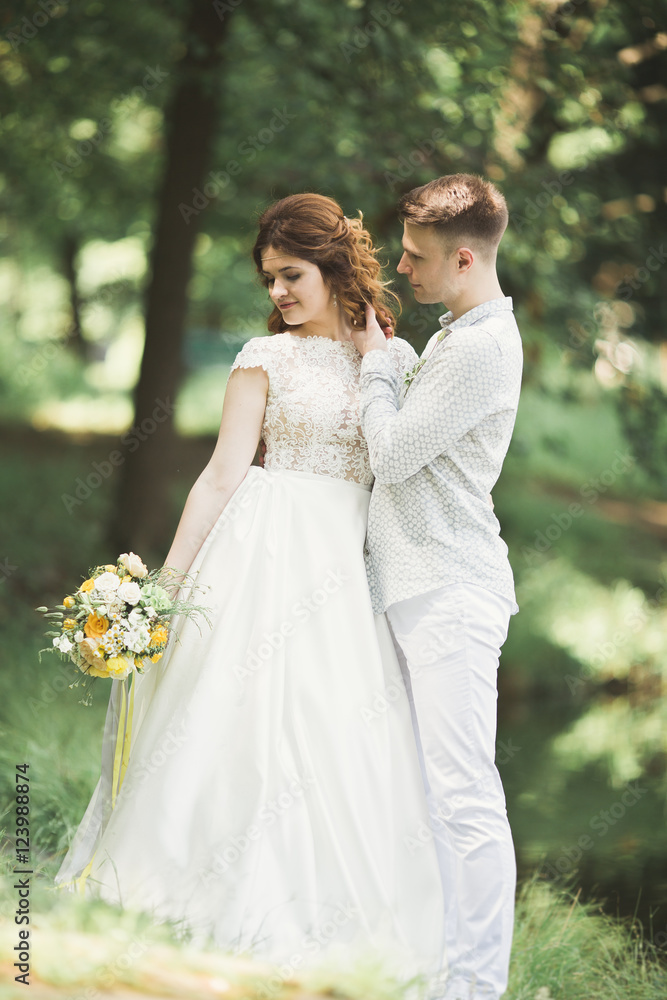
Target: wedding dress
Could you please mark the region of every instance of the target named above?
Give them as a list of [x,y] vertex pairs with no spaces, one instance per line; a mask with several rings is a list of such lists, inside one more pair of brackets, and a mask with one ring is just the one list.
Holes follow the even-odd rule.
[[[109,753],[97,788],[56,879],[62,886],[76,879],[107,900],[180,922],[196,940],[211,940],[223,950],[278,962],[300,955],[300,965],[329,953],[389,955],[406,974],[439,969],[444,936],[442,891],[406,694],[385,618],[372,613],[363,555],[372,474],[359,422],[359,355],[352,343],[286,333],[249,340],[231,367],[264,367],[270,380],[262,437],[266,443],[265,468],[251,467],[202,545],[188,572],[211,588],[195,600],[209,606],[212,626],[178,617],[162,660],[137,677],[131,753],[125,777],[113,809],[110,803]],[[416,355],[408,343],[395,338],[388,345],[400,374],[413,366]],[[107,717],[106,747],[118,724],[117,681]]]

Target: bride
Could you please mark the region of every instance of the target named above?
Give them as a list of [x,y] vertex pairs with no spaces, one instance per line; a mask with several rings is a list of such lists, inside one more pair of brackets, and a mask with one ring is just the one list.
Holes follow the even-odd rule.
[[[300,194],[281,199],[261,215],[253,256],[274,307],[267,324],[273,336],[252,338],[236,356],[227,386],[219,435],[213,455],[190,492],[165,564],[194,575],[205,586],[212,627],[177,618],[163,659],[137,678],[132,743],[127,772],[115,804],[111,806],[109,758],[118,723],[115,693],[107,715],[102,777],[55,881],[179,923],[198,942],[208,941],[229,952],[300,966],[319,955],[384,954],[409,974],[439,970],[443,940],[441,883],[408,705],[386,620],[373,614],[365,575],[363,551],[372,475],[360,427],[358,383],[361,359],[351,340],[352,324],[364,322],[364,302],[370,302],[389,327],[395,323],[371,240],[361,221],[346,219],[336,201],[316,194]],[[405,341],[393,338],[388,346],[400,375],[413,366],[417,355]],[[263,469],[251,464],[261,438],[267,444]]]

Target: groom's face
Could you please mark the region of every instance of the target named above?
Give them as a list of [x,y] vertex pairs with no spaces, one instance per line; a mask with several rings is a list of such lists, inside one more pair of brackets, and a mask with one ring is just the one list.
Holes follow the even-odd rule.
[[397,268],[398,272],[406,275],[412,287],[416,300],[421,303],[447,303],[456,287],[457,263],[457,253],[448,254],[442,239],[432,227],[415,225],[404,221],[403,253]]

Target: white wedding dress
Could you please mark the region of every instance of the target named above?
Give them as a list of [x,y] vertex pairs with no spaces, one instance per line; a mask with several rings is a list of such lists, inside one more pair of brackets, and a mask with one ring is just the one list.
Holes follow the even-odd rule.
[[[180,922],[197,941],[211,940],[224,951],[280,962],[300,956],[299,964],[327,956],[385,955],[402,974],[433,973],[441,967],[444,906],[435,846],[428,832],[427,809],[407,699],[386,620],[372,612],[362,555],[372,477],[359,422],[359,356],[352,343],[286,333],[248,341],[232,367],[264,367],[270,383],[263,432],[267,448],[264,469],[252,466],[200,548],[189,571],[210,589],[194,599],[210,607],[213,626],[178,618],[163,658],[137,679],[130,762],[114,809],[110,805],[110,751],[117,721],[119,681],[108,712],[102,777],[56,879],[62,886],[79,877],[92,859],[84,890]],[[389,346],[399,371],[411,368],[417,356],[408,344],[395,338]]]

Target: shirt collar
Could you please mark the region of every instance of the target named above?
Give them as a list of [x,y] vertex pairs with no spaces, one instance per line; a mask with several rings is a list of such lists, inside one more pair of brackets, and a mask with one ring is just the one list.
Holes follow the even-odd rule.
[[439,322],[442,329],[452,330],[461,328],[471,325],[484,318],[505,311],[511,311],[513,308],[513,301],[511,296],[504,296],[506,297],[490,300],[472,308],[455,320],[452,320],[452,312],[449,311],[439,317]]

